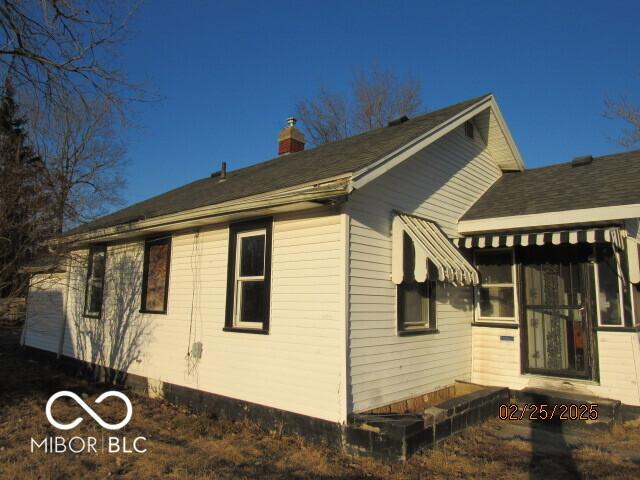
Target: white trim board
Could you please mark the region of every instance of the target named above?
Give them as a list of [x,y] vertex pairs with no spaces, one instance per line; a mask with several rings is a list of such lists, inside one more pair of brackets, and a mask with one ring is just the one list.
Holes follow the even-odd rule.
[[454,116],[382,158],[353,174],[351,182],[352,188],[356,189],[361,188],[426,147],[444,136],[485,110],[490,108],[494,113],[513,155],[514,164],[517,170],[524,171],[524,163],[517,147],[503,119],[496,101],[492,94],[488,96]]
[[175,231],[192,227],[220,223],[234,219],[273,213],[278,213],[316,208],[324,205],[317,200],[328,200],[345,195],[348,183],[344,176],[325,181],[318,182],[239,199],[145,219],[136,220],[108,227],[100,228],[81,233],[68,235],[62,238],[63,242],[72,242],[77,244],[131,237],[155,231]]
[[543,213],[470,220],[463,220],[458,222],[458,233],[465,234],[500,231],[534,227],[547,227],[559,225],[581,224],[637,218],[640,214],[640,203],[614,206],[549,212]]

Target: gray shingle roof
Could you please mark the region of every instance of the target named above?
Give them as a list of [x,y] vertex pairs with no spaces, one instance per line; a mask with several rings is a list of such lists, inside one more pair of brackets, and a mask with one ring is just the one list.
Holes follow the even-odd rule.
[[128,223],[137,220],[156,217],[264,193],[358,171],[442,123],[488,96],[488,94],[413,118],[399,125],[372,130],[359,135],[304,151],[283,156],[251,166],[228,172],[226,182],[219,182],[217,178],[204,178],[130,206],[67,232],[71,234]]
[[463,216],[460,220],[472,220],[497,217],[544,213],[548,212],[612,206],[627,204],[640,203],[640,150],[593,158],[591,163],[579,166],[572,166],[570,162],[517,172],[505,173]]

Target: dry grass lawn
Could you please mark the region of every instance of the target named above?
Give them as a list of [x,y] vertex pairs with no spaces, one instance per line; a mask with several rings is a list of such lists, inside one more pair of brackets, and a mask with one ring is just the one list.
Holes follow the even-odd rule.
[[[106,388],[63,374],[51,364],[25,360],[16,345],[16,331],[0,327],[0,477],[13,479],[126,478],[146,479],[163,478],[328,478],[372,478],[379,479],[430,478],[546,478],[640,478],[640,466],[622,456],[589,447],[553,454],[538,452],[535,444],[519,440],[501,440],[493,435],[502,426],[496,421],[471,429],[431,450],[417,454],[404,464],[389,464],[369,459],[351,457],[333,449],[309,444],[299,438],[264,431],[250,423],[234,423],[191,413],[162,401],[130,395],[134,406],[133,420],[119,433],[130,437],[143,436],[148,439],[145,454],[50,454],[30,451],[30,439],[61,434],[48,423],[44,413],[45,403],[51,394],[64,389],[87,395],[89,405]],[[607,434],[592,432],[585,434],[585,440],[608,448],[640,452],[640,422],[631,422]],[[95,408],[103,418],[118,421],[123,413],[118,399],[110,399]],[[56,418],[69,421],[80,415],[80,408],[73,403],[60,401],[53,410]],[[104,431],[88,418],[72,431],[75,435],[100,437]]]

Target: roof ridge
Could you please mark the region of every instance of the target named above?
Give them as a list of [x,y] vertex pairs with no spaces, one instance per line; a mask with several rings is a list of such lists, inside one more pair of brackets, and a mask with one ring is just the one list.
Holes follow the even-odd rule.
[[[401,124],[392,128],[407,126],[409,124],[414,124],[425,117],[436,114],[449,109],[454,109],[465,103],[475,103],[493,94],[489,92],[482,95],[461,101],[433,110],[424,112],[419,115],[409,119]],[[388,126],[382,126],[361,132],[341,139],[315,146],[315,147],[297,152],[287,154],[285,158],[292,158],[330,145],[334,145],[349,141],[367,135],[371,135],[377,132],[383,131],[391,127]],[[238,172],[255,167],[282,160],[285,156],[280,155],[267,160],[233,170],[228,170],[227,174]]]
[[[562,166],[571,165],[573,158],[571,160],[534,167],[526,169],[521,172],[505,172],[505,174],[520,173],[520,174],[534,171],[538,171],[550,168],[558,167]],[[593,156],[593,160],[600,160],[612,158],[635,153],[640,153],[640,148],[635,149],[597,156]]]
[[422,114],[397,126],[377,128],[333,142],[327,143],[307,150],[280,156],[235,169],[229,169],[225,181],[208,176],[195,179],[190,182],[141,200],[76,228],[69,230],[64,233],[86,231],[126,223],[140,217],[150,218],[268,192],[325,179],[347,176],[378,160],[403,145],[407,144],[451,118],[490,99],[492,94],[484,94]]

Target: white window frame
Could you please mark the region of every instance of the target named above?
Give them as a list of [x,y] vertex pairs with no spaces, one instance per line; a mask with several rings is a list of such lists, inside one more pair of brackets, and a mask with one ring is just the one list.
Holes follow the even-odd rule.
[[[242,290],[241,286],[242,282],[255,281],[266,281],[265,275],[266,267],[267,230],[264,228],[259,229],[244,231],[237,233],[236,237],[235,254],[234,287],[234,302],[233,321],[234,327],[241,328],[245,328],[261,330],[264,329],[263,322],[254,322],[244,321],[240,318],[241,312]],[[242,248],[242,238],[263,236],[264,240],[265,250],[263,254],[263,274],[260,276],[241,276],[240,271]]]
[[[595,259],[592,266],[595,280],[596,298],[596,304],[598,327],[607,328],[618,328],[622,329],[626,328],[624,302],[624,291],[620,277],[617,275],[618,291],[618,298],[620,317],[620,324],[614,325],[602,323],[601,315],[600,294],[600,283],[596,244],[593,244],[593,258]],[[629,292],[631,303],[631,311],[635,318],[633,299],[633,294],[631,288],[629,288]],[[612,245],[611,248],[615,248]]]
[[[512,283],[486,284],[479,285],[474,288],[475,304],[475,318],[477,322],[488,323],[507,323],[518,324],[519,314],[517,283],[516,275],[517,271],[515,259],[515,250],[512,248],[505,247],[501,248],[486,248],[474,251],[474,267],[478,268],[476,260],[478,254],[499,252],[502,251],[509,251],[511,254]],[[479,291],[481,287],[512,287],[514,299],[514,317],[485,317],[481,316],[480,301]]]

